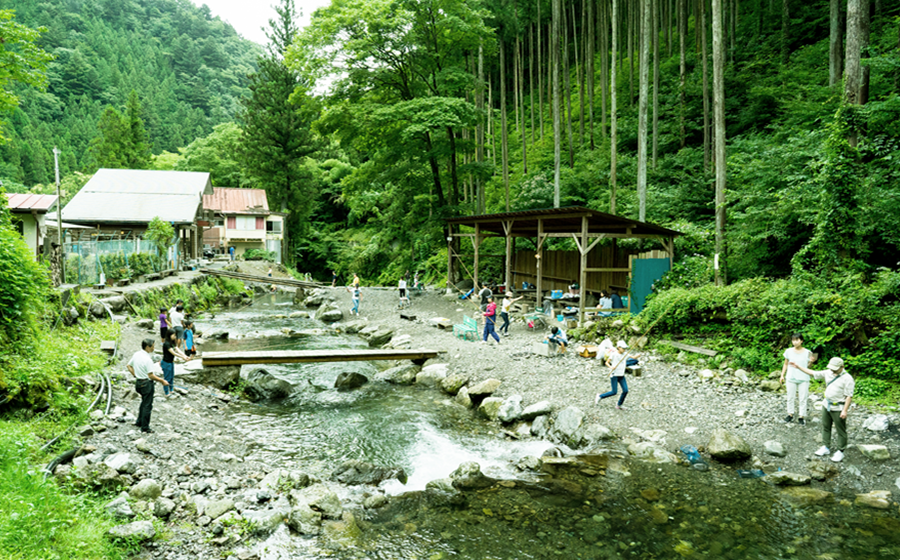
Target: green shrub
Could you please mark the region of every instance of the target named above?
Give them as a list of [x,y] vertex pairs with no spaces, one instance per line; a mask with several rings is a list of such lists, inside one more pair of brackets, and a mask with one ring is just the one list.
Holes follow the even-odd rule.
[[267,251],[263,249],[249,249],[243,253],[243,259],[247,261],[261,260],[263,261],[274,262],[276,258],[276,253],[273,251]]
[[5,204],[6,198],[1,188],[0,197],[4,202],[0,207],[0,345],[20,341],[35,331],[38,317],[44,309],[45,296],[49,285],[48,272],[44,266],[36,262],[30,249],[20,234],[10,226],[8,211]]
[[883,380],[870,378],[861,378],[855,380],[854,395],[854,399],[869,400],[875,400],[889,395],[894,390],[895,385],[889,382]]

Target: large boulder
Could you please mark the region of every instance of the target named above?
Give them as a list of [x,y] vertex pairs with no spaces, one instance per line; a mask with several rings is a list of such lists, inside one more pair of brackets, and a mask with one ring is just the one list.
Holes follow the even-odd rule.
[[855,502],[858,505],[863,505],[878,509],[888,509],[891,504],[891,492],[886,490],[878,490],[863,494],[857,494]]
[[497,420],[499,411],[504,401],[503,399],[494,397],[488,397],[483,400],[478,408],[478,412],[483,416],[489,420]]
[[312,509],[305,501],[293,506],[288,518],[287,523],[290,528],[299,534],[304,535],[317,535],[321,532],[322,517],[322,513]]
[[749,458],[752,454],[750,447],[742,438],[723,429],[717,429],[713,431],[707,447],[708,451],[711,456],[721,461],[734,461],[743,460]]
[[337,376],[334,387],[340,390],[350,390],[361,387],[367,383],[368,379],[365,375],[355,372],[342,372]]
[[109,313],[104,305],[99,301],[95,301],[90,304],[89,309],[89,313],[94,317],[98,319],[102,319],[108,317]]
[[441,381],[447,377],[449,364],[443,363],[429,365],[423,368],[416,376],[416,384],[430,386],[437,386]]
[[421,370],[421,366],[413,364],[404,364],[384,371],[378,374],[378,378],[393,384],[408,385],[414,383],[417,375]]
[[401,335],[395,336],[385,345],[386,348],[397,349],[407,349],[411,348],[412,344],[412,336],[408,334]]
[[440,388],[445,392],[452,395],[458,394],[459,390],[467,384],[470,377],[468,373],[460,372],[462,373],[453,373],[440,380]]
[[120,313],[126,309],[127,303],[125,298],[121,296],[116,296],[114,297],[106,298],[100,301],[107,306],[115,313]]
[[552,406],[550,401],[544,400],[524,408],[519,418],[524,421],[530,421],[542,415],[548,415],[552,413]]
[[368,320],[364,318],[361,318],[341,324],[338,328],[343,332],[349,334],[356,334],[368,326]]
[[282,399],[288,397],[293,393],[294,387],[290,382],[276,377],[264,369],[258,368],[250,371],[247,376],[247,385],[244,391],[251,400],[272,399]]
[[[367,340],[370,347],[380,347],[390,341],[394,333],[393,329],[382,326],[369,335]],[[360,331],[361,334],[364,331]]]
[[125,540],[131,543],[140,543],[152,539],[155,535],[155,530],[151,521],[136,521],[128,524],[116,526],[109,530],[108,534],[115,539],[120,539]]
[[312,293],[306,297],[302,304],[306,307],[319,307],[327,303],[333,302],[330,291],[323,289],[317,289],[312,291]]
[[636,458],[646,462],[655,463],[676,463],[677,459],[675,455],[661,448],[656,444],[652,442],[641,442],[632,444],[628,448],[628,452]]
[[324,329],[317,329],[319,328],[296,330],[286,328],[282,331],[290,338],[319,338],[327,334]]
[[504,400],[497,413],[497,419],[501,422],[506,424],[511,423],[520,418],[522,411],[521,403],[523,398],[519,395],[513,395]]
[[185,372],[179,378],[183,380],[194,383],[210,385],[220,389],[226,389],[237,383],[240,379],[241,370],[240,366],[226,366],[204,367],[201,361],[192,361],[184,365]]
[[398,467],[392,468],[380,467],[366,462],[354,460],[350,460],[345,462],[332,473],[332,479],[348,485],[374,484],[378,484],[384,480],[395,478],[405,485],[407,480],[407,476],[403,468]]
[[343,312],[335,305],[324,306],[323,304],[316,312],[315,319],[322,322],[331,323],[339,321],[343,318]]
[[292,490],[289,494],[290,505],[295,508],[302,504],[306,505],[312,509],[321,513],[323,517],[334,519],[340,518],[343,509],[336,494],[323,484],[315,484],[299,490]]
[[501,384],[501,381],[496,379],[488,379],[468,388],[468,393],[469,397],[476,400],[487,397],[494,393],[498,389]]
[[485,488],[493,485],[495,480],[486,476],[481,472],[479,463],[474,462],[464,462],[450,475],[453,487],[461,490]]
[[560,411],[557,416],[550,433],[552,439],[574,448],[579,446],[583,438],[584,413],[580,409],[570,406]]

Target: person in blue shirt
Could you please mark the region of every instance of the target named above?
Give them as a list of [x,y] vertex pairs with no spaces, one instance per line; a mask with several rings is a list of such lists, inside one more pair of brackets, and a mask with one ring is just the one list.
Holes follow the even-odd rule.
[[547,336],[548,344],[550,344],[552,353],[565,353],[567,346],[567,338],[565,332],[555,325],[551,330],[551,334]]
[[196,354],[196,349],[194,344],[193,329],[193,321],[187,321],[184,326],[185,354],[190,357]]

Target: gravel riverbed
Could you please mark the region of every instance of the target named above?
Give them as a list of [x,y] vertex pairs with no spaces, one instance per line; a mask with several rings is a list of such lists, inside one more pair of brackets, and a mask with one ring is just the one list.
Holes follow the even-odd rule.
[[[735,474],[739,468],[827,475],[812,485],[852,501],[854,494],[886,489],[900,496],[900,481],[896,458],[900,456],[899,415],[888,410],[889,429],[879,432],[862,427],[876,413],[854,404],[849,417],[849,445],[843,462],[836,464],[813,455],[820,443],[818,415],[811,402],[807,426],[783,422],[786,401],[783,392],[764,392],[754,383],[725,384],[718,378],[703,380],[695,367],[664,360],[650,352],[643,352],[641,376],[628,375],[629,394],[623,410],[616,410],[614,398],[594,405],[595,394],[609,390],[608,374],[599,361],[580,357],[573,351],[558,357],[537,356],[530,350],[547,332],[528,329],[522,320],[514,318],[510,333],[500,344],[461,340],[429,323],[439,316],[456,323],[478,311],[474,304],[434,291],[412,296],[412,306],[402,313],[416,316],[412,321],[400,317],[397,289],[363,287],[359,318],[394,331],[394,336],[410,335],[410,347],[444,352],[428,364],[447,363],[449,374],[468,374],[470,386],[491,378],[501,382],[493,397],[522,396],[522,406],[550,400],[554,413],[571,406],[583,411],[586,423],[603,425],[613,433],[605,444],[620,449],[647,439],[674,455],[686,443],[704,450],[714,430],[724,429],[746,441],[754,457],[736,464],[720,463],[703,454],[712,469]],[[187,389],[168,399],[157,386],[151,434],[141,434],[132,424],[139,401],[123,371],[128,358],[153,331],[130,324],[124,326],[120,346],[124,359],[115,368],[117,377],[114,404],[122,408],[109,417],[96,419],[85,435],[89,460],[80,461],[85,467],[115,453],[129,453],[133,466],[106,475],[132,494],[127,502],[137,519],[155,513],[165,537],[145,541],[140,557],[176,559],[218,557],[233,553],[244,560],[261,556],[250,537],[288,531],[282,521],[301,515],[292,513],[305,506],[321,518],[335,517],[347,525],[347,511],[387,499],[375,489],[358,493],[356,504],[344,504],[345,512],[332,512],[328,485],[314,484],[307,474],[247,459],[258,443],[236,428],[229,417],[238,397],[210,387],[175,381]],[[358,319],[349,315],[351,294],[343,287],[323,290],[345,314],[342,323]],[[861,454],[856,444],[884,445],[893,459],[879,462]],[[133,489],[144,479],[153,479],[160,487],[145,495]],[[766,442],[778,441],[786,452],[783,458],[765,453]],[[309,521],[298,518],[287,524],[298,533],[310,528]],[[240,531],[223,517],[227,514],[244,522]],[[512,437],[529,437],[512,425],[505,428]],[[59,480],[73,477],[72,471],[57,471]]]

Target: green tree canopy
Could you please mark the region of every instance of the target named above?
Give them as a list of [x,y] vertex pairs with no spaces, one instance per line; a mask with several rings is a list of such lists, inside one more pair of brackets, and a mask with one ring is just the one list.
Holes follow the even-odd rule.
[[[14,10],[0,10],[0,116],[13,110],[19,104],[19,97],[13,92],[12,83],[15,82],[44,90],[47,83],[46,71],[48,63],[52,60],[52,56],[36,45],[41,33],[46,32],[46,28],[31,29],[14,21],[15,15]],[[3,127],[6,121],[0,120],[0,141],[4,140]]]

